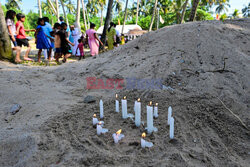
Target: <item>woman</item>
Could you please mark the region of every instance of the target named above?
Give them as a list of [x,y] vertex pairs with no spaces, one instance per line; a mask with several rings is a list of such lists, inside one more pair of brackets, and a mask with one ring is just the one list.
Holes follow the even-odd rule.
[[[98,55],[99,47],[99,43],[101,44],[102,46],[103,44],[98,37],[95,30],[94,31],[95,25],[96,24],[91,23],[90,26],[90,30],[89,28],[86,32],[86,38],[88,42],[90,49],[91,55],[94,56]],[[98,40],[99,42],[98,44]]]
[[16,56],[15,61],[16,63],[20,63],[21,61],[20,56],[21,48],[17,46],[16,37],[16,27],[14,21],[15,16],[16,18],[16,12],[12,10],[8,10],[6,13],[6,21],[8,33],[12,42],[12,49],[16,51]]
[[116,38],[116,31],[114,27],[115,24],[112,22],[111,21],[110,26],[107,31],[106,33],[107,35],[108,40],[107,38],[108,44],[108,49],[111,50],[113,49],[115,44]]
[[[50,49],[51,47],[51,42],[47,37],[44,31],[43,27],[45,24],[45,22],[43,18],[39,18],[37,23],[38,25],[36,29],[35,35],[36,41],[36,48],[39,49],[38,54],[38,62],[40,62],[42,49]],[[50,61],[50,54],[48,58]]]

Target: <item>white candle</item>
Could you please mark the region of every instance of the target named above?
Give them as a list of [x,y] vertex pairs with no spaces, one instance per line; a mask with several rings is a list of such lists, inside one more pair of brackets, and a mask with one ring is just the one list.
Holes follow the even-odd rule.
[[140,98],[136,101],[135,102],[135,124],[138,128],[140,126],[141,122],[141,105]]
[[153,109],[152,105],[151,107],[152,103],[151,101],[149,105],[147,105],[147,131],[149,134],[153,132],[154,131],[153,122]]
[[174,139],[174,119],[172,116],[170,119],[170,139]]
[[126,96],[123,97],[125,98],[121,100],[122,102],[122,118],[125,119],[127,118],[127,103]]
[[124,136],[125,135],[121,134],[122,129],[121,131],[121,129],[119,130],[115,133],[112,135],[114,140],[114,143],[118,143],[120,139],[121,140]]
[[151,142],[147,142],[147,141],[143,139],[144,137],[145,139],[146,135],[145,133],[142,134],[141,143],[141,147],[143,148],[148,147],[152,147],[153,145],[153,143]]
[[154,107],[154,117],[157,118],[158,118],[158,103],[156,103]]
[[100,117],[102,120],[104,116],[103,107],[103,101],[101,99],[99,105],[100,103]]
[[168,111],[168,125],[170,125],[170,120],[172,116],[172,108],[173,107],[169,106]]
[[96,114],[93,115],[93,121],[92,119],[93,125],[95,125],[99,122],[97,118],[96,119]]
[[101,124],[97,124],[97,135],[100,135],[102,132],[102,128]]
[[109,131],[108,130],[108,129],[103,128],[102,126],[102,122],[99,122],[97,125],[96,130],[97,128],[97,135],[103,134]]
[[116,99],[115,104],[116,108],[116,112],[119,112],[119,106],[118,95],[116,93]]

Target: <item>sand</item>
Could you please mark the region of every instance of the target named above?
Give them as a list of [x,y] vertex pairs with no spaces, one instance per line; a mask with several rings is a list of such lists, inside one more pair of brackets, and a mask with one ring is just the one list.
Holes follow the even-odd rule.
[[[250,19],[239,19],[222,22],[216,21],[210,21],[189,23],[167,27],[144,35],[137,39],[111,51],[101,54],[95,59],[90,58],[77,62],[50,67],[36,67],[10,64],[5,62],[0,62],[0,152],[0,166],[198,166],[238,166],[245,167],[250,165],[250,123],[249,100],[250,86],[249,82],[250,74]],[[162,90],[153,89],[87,90],[86,77],[95,77],[104,79],[115,78],[161,79],[164,86]],[[134,100],[140,97],[142,102],[142,120],[144,124],[137,129],[131,119],[123,120],[120,113],[115,113],[115,93],[119,93],[119,97],[127,96],[128,102],[128,111],[132,114]],[[154,143],[153,148],[141,149],[140,144],[140,134],[145,131],[146,115],[145,106],[151,100],[159,103],[159,118],[154,120],[154,125],[158,128],[158,132],[148,135],[145,139]],[[104,101],[105,128],[109,129],[108,133],[97,137],[95,129],[92,125],[92,116],[95,112],[99,118],[99,98]],[[167,110],[168,106],[172,106],[175,120],[175,140],[169,140],[169,128],[167,124]],[[112,134],[121,128],[125,137],[119,144],[113,144]],[[11,107],[15,103],[21,104],[22,108],[16,115],[7,114]],[[84,98],[89,95],[96,97],[97,102],[88,104],[84,103]]]

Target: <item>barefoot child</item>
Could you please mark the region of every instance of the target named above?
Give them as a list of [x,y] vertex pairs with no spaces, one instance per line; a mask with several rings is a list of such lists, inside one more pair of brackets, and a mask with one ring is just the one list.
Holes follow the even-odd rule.
[[[39,49],[38,54],[38,62],[42,61],[41,60],[41,55],[42,49],[50,49],[51,47],[51,43],[50,41],[45,34],[42,27],[43,26],[45,25],[45,22],[43,18],[39,18],[37,23],[38,25],[36,29],[35,37],[36,39],[36,48]],[[48,59],[50,60],[50,54]]]
[[79,39],[78,40],[78,45],[76,50],[76,54],[78,49],[79,49],[80,53],[79,59],[80,61],[82,57],[84,60],[84,48],[83,39],[81,38]]
[[74,46],[74,44],[73,43],[69,41],[68,36],[68,34],[66,30],[67,30],[67,25],[66,23],[62,23],[61,25],[62,29],[60,33],[61,45],[62,56],[63,54],[64,56],[63,63],[65,63],[66,62],[68,57],[70,57],[72,53],[70,45]]
[[16,37],[16,41],[18,46],[22,47],[22,45],[26,46],[28,47],[24,57],[24,60],[33,61],[33,59],[30,59],[28,56],[31,49],[31,48],[29,44],[28,39],[26,37],[26,33],[24,32],[35,31],[35,30],[31,29],[33,30],[29,30],[25,29],[24,28],[23,22],[25,21],[25,15],[24,15],[20,13],[19,12],[16,16],[18,21],[17,20],[16,27],[16,32],[17,36]]
[[59,23],[55,23],[54,26],[54,32],[55,36],[54,37],[55,53],[55,59],[57,63],[59,63],[59,59],[61,56],[61,41],[60,37],[61,29],[61,24]]

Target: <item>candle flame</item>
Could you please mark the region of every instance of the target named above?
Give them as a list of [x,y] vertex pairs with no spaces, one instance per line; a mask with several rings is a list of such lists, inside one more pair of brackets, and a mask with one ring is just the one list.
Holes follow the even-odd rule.
[[149,104],[150,107],[152,105],[152,101],[150,101]]
[[157,106],[158,106],[158,103],[154,104]]
[[116,94],[116,98],[118,98],[118,94]]
[[140,98],[139,97],[137,101],[140,102]]
[[121,134],[122,130],[123,129],[121,129],[117,131],[116,134]]
[[126,98],[126,96],[124,96],[124,101]]
[[142,138],[145,138],[146,137],[146,133],[144,133],[146,132],[142,133]]
[[103,122],[99,122],[98,125],[101,125],[102,123]]
[[96,114],[94,114],[93,117],[96,118]]

